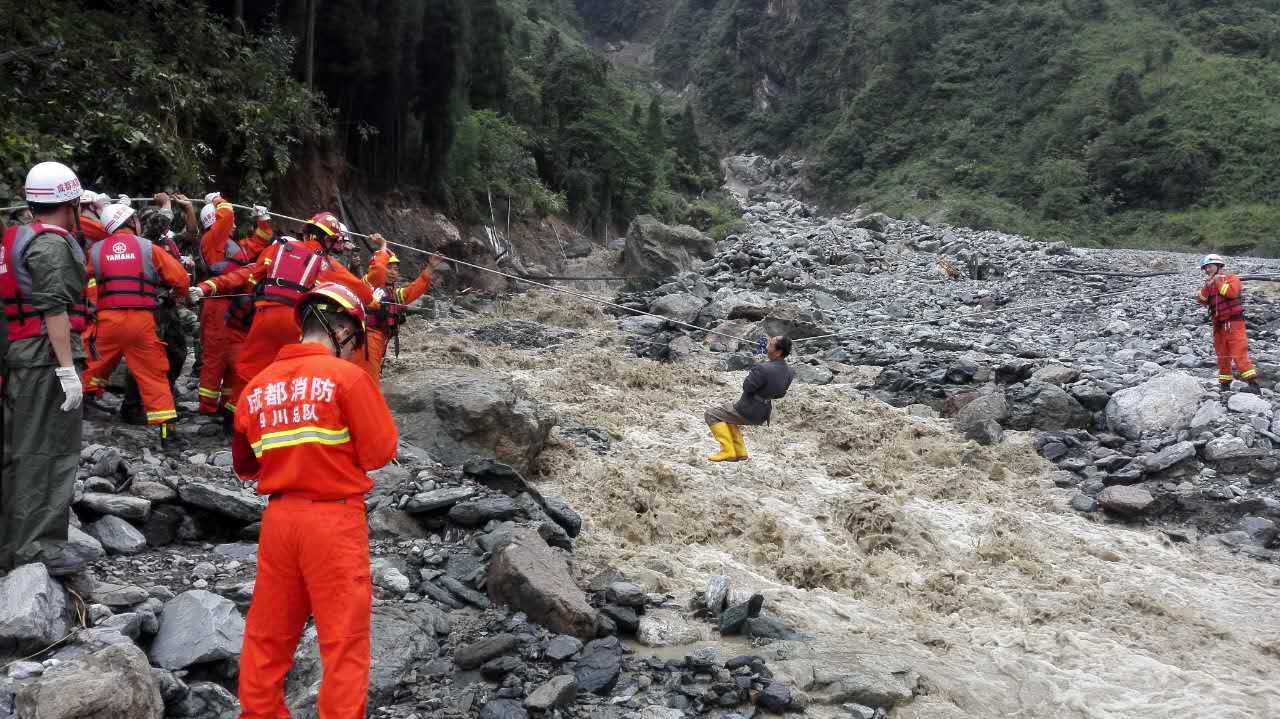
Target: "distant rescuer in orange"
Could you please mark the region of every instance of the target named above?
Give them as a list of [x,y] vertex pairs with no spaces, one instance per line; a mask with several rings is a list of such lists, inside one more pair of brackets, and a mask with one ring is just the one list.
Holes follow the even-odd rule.
[[1242,283],[1238,276],[1224,272],[1225,259],[1215,253],[1202,258],[1201,267],[1208,279],[1196,297],[1197,302],[1208,307],[1213,327],[1214,346],[1218,361],[1220,387],[1227,389],[1233,379],[1233,368],[1239,372],[1240,379],[1248,383],[1250,393],[1260,394],[1257,369],[1249,359],[1247,334],[1242,301]]
[[100,396],[121,358],[125,358],[138,382],[148,424],[160,426],[161,446],[169,449],[172,425],[178,418],[168,378],[169,363],[164,344],[157,334],[155,315],[162,292],[170,291],[180,298],[188,292],[189,277],[179,260],[139,235],[140,229],[135,211],[130,206],[115,204],[104,209],[102,219],[109,236],[92,246],[89,253],[91,276],[97,287],[97,314],[90,336],[90,359],[82,380],[87,394]]
[[[238,357],[229,401],[236,409],[243,386],[272,362],[282,347],[299,342],[300,330],[294,310],[301,297],[318,285],[333,283],[346,287],[367,307],[375,302],[371,288],[331,256],[342,240],[338,219],[331,212],[321,212],[309,220],[300,241],[285,237],[266,248],[254,264],[207,280],[191,290],[194,301],[206,296],[253,291],[255,308],[252,325]],[[385,283],[385,267],[370,273],[372,279]]]
[[[199,408],[201,414],[215,415],[222,411],[234,413],[234,404],[230,404],[234,382],[234,367],[252,320],[253,304],[246,297],[211,299],[202,303],[200,314],[201,338],[203,353],[199,387]],[[206,229],[200,240],[201,256],[210,274],[215,278],[250,266],[272,239],[273,231],[265,208],[256,208],[257,228],[253,234],[237,239],[234,207],[217,192],[206,195],[199,222]]]
[[[374,289],[374,296],[380,304],[369,311],[367,351],[356,356],[353,360],[368,371],[375,381],[379,381],[388,343],[394,340],[398,342],[399,329],[406,319],[405,307],[428,293],[433,281],[433,274],[446,266],[440,256],[431,256],[426,267],[413,282],[404,287],[398,287],[400,259],[387,248],[384,240],[380,249],[374,254],[366,280]],[[386,279],[381,286],[374,284],[375,267],[383,267]]]
[[239,692],[243,719],[273,719],[290,716],[284,700],[285,679],[309,615],[315,617],[323,670],[317,711],[326,719],[365,718],[369,672],[372,590],[364,494],[374,487],[366,473],[388,464],[396,455],[397,431],[390,412],[371,376],[348,360],[363,347],[365,314],[360,300],[342,285],[324,284],[304,296],[294,310],[302,329],[302,342],[284,347],[270,365],[248,383],[236,410],[232,446],[234,468],[242,479],[257,482],[257,491],[271,498],[262,520],[255,591],[248,614],[241,658]]

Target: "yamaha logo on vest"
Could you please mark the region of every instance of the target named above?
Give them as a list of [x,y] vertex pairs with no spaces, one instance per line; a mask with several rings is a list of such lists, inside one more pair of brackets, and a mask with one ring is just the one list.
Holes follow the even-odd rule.
[[128,252],[128,246],[122,242],[113,243],[111,250],[113,254],[107,255],[107,260],[112,261],[132,260],[137,259],[135,254]]

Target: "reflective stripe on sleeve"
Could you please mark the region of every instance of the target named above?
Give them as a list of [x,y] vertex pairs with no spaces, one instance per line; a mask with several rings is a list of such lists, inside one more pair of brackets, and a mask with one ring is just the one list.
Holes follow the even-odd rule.
[[350,441],[349,428],[331,429],[314,426],[305,426],[289,430],[264,434],[259,441],[253,443],[252,447],[255,457],[261,457],[265,452],[276,449],[314,443],[329,446],[344,444]]

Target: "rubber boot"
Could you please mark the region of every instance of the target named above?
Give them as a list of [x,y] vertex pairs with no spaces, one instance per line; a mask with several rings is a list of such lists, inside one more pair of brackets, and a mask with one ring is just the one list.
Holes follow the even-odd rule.
[[747,461],[749,457],[744,438],[740,426],[732,424],[729,424],[735,455],[734,461]]
[[1220,392],[1226,392],[1230,390],[1231,382],[1220,382]]
[[163,424],[159,425],[160,441],[161,450],[165,452],[179,451],[184,448],[186,443],[177,435],[175,422],[168,422]]
[[1256,380],[1249,380],[1247,383],[1248,386],[1243,392],[1256,395],[1261,395],[1262,390],[1259,384]]
[[730,427],[727,423],[720,422],[710,426],[710,430],[720,446],[720,452],[708,457],[708,461],[714,462],[735,461],[736,457]]

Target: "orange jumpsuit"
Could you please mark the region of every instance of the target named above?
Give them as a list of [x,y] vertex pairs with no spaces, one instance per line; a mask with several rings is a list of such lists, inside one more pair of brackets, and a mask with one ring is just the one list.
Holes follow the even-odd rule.
[[[235,362],[239,355],[246,336],[245,329],[229,324],[226,317],[232,306],[232,300],[210,298],[203,301],[200,314],[203,355],[199,387],[200,409],[201,414],[217,414],[222,407],[234,412],[234,403],[228,404],[233,396]],[[200,244],[201,253],[206,266],[212,268],[227,261],[227,240],[234,237],[235,225],[234,210],[229,203],[222,202],[217,207],[214,224],[202,236]],[[238,244],[243,255],[240,261],[245,265],[251,264],[271,241],[273,234],[269,221],[259,221],[255,233],[239,239]]]
[[[137,381],[148,424],[162,424],[178,419],[167,375],[169,364],[164,343],[157,335],[153,299],[151,307],[98,309],[94,324],[88,329],[90,354],[82,379],[86,393],[101,395],[121,358],[125,358]],[[158,283],[171,288],[179,297],[186,294],[189,284],[188,274],[179,261],[157,245],[151,244],[151,256]],[[106,252],[113,238],[108,238],[91,248],[91,256]],[[93,261],[89,261],[90,285],[100,289],[108,284],[98,284]],[[134,234],[123,228],[115,237]]]
[[[380,382],[380,375],[388,344],[404,320],[403,307],[411,304],[429,291],[431,284],[430,270],[426,269],[410,284],[402,288],[385,285],[386,294],[380,306],[371,310],[368,314],[365,352],[357,352],[351,360],[366,370],[376,382]],[[376,268],[381,267],[385,274],[386,256],[384,252],[380,251],[374,255],[366,281],[376,279]]]
[[1219,373],[1218,378],[1221,384],[1229,384],[1233,378],[1233,365],[1242,380],[1252,383],[1258,379],[1258,372],[1248,357],[1248,341],[1242,301],[1242,283],[1238,276],[1220,272],[1208,281],[1196,296],[1197,302],[1209,306],[1213,321],[1215,350],[1218,360]]
[[234,468],[244,481],[258,481],[258,493],[272,497],[262,519],[255,590],[248,614],[241,657],[239,694],[243,719],[275,719],[289,716],[284,697],[284,682],[308,616],[315,616],[324,675],[318,701],[319,716],[333,719],[365,717],[370,657],[370,624],[372,597],[367,528],[363,495],[374,487],[366,472],[382,467],[395,457],[398,433],[387,405],[370,377],[351,363],[334,357],[323,344],[305,343],[282,348],[277,359],[249,383],[236,410],[232,446]]
[[[243,387],[273,361],[281,348],[299,342],[301,331],[294,314],[294,307],[267,299],[257,299],[253,323],[235,365],[228,406],[236,407]],[[282,244],[276,243],[266,249],[255,264],[208,280],[199,286],[209,295],[233,293],[255,287],[268,275]],[[334,258],[326,256],[324,265],[318,274],[315,284],[334,283],[341,284],[354,292],[368,308],[374,303],[371,289]],[[322,248],[314,240],[304,240],[304,244],[314,252],[321,252]],[[379,276],[385,281],[385,267]]]
[[80,218],[81,231],[84,236],[86,245],[91,245],[106,238],[109,234],[102,223],[98,220],[86,215],[82,214]]

